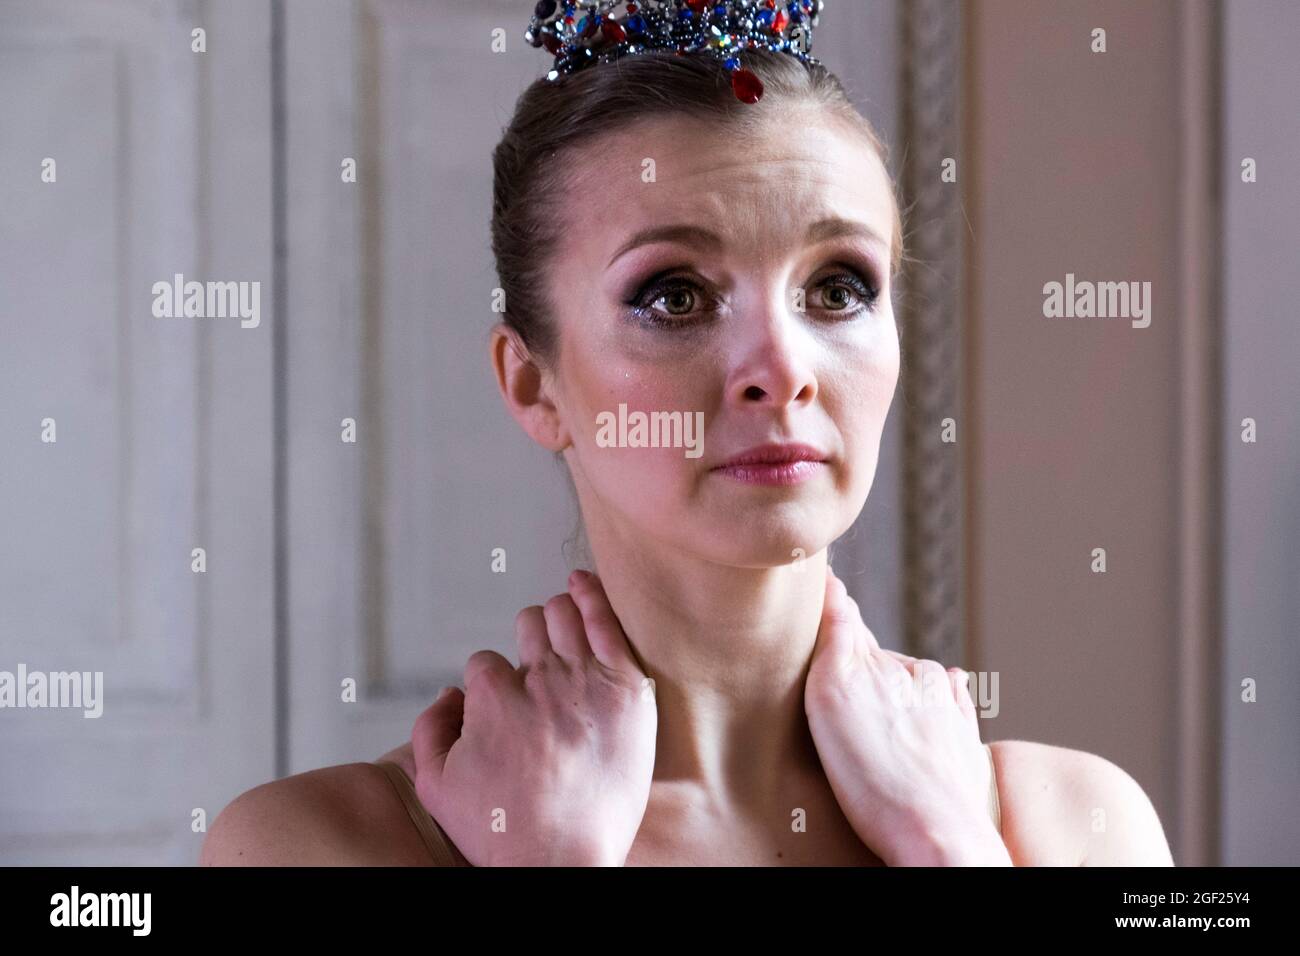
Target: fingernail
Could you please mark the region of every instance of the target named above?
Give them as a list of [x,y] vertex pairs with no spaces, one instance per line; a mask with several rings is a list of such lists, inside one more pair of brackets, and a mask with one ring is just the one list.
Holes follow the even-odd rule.
[[439,701],[445,697],[452,688],[449,686],[444,686],[438,693],[435,699],[437,701]]

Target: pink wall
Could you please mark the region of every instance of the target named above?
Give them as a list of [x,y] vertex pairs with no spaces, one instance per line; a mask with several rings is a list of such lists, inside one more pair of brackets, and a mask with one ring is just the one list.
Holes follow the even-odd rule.
[[[1186,317],[1180,311],[1180,82],[1178,5],[1168,2],[1075,4],[1001,0],[967,6],[967,154],[962,175],[972,233],[967,234],[966,318],[967,610],[974,668],[999,672],[1000,715],[984,723],[985,739],[1029,739],[1099,753],[1130,772],[1152,797],[1179,859],[1177,832],[1179,714],[1177,708],[1179,347]],[[1075,280],[1151,282],[1151,326],[1137,329],[1125,318],[1045,318],[1043,285]],[[1108,53],[1091,53],[1091,30],[1106,28]],[[1092,573],[1092,551],[1106,549],[1107,573]]]

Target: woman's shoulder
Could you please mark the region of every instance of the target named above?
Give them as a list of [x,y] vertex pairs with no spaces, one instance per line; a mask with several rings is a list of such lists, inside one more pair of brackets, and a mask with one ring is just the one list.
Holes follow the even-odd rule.
[[[428,861],[428,854],[392,782],[376,762],[354,762],[305,771],[256,786],[236,797],[215,819],[202,846],[199,866],[254,866],[419,865]],[[401,747],[381,758],[400,763]]]
[[1164,831],[1150,798],[1132,776],[1112,761],[1090,752],[1024,740],[991,741],[1002,814],[1002,837],[1017,866],[1097,866],[1174,865]]

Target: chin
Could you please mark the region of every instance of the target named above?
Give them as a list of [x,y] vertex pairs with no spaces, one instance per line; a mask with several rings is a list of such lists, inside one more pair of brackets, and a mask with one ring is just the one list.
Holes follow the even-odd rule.
[[709,559],[725,565],[758,569],[792,565],[825,549],[842,531],[837,532],[840,523],[825,515],[811,517],[806,513],[774,513],[770,510],[763,514],[739,515],[735,519],[702,524],[695,538],[695,551],[704,543]]

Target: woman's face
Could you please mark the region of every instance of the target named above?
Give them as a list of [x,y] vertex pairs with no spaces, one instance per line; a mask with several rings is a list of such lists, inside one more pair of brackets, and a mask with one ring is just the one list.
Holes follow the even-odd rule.
[[[869,143],[832,120],[776,120],[747,138],[698,120],[676,118],[651,120],[587,150],[549,290],[559,328],[558,358],[545,379],[568,447],[564,451],[589,529],[598,523],[621,539],[642,547],[652,542],[732,566],[769,567],[816,553],[847,530],[858,516],[873,482],[881,435],[899,373],[899,341],[890,299],[889,264],[894,212],[885,169]],[[755,446],[771,443],[806,443],[824,452],[826,461],[790,484],[750,483],[716,467]],[[616,444],[621,403],[628,419],[673,411],[684,425],[702,420],[702,433],[685,432],[695,447],[636,447]]]

